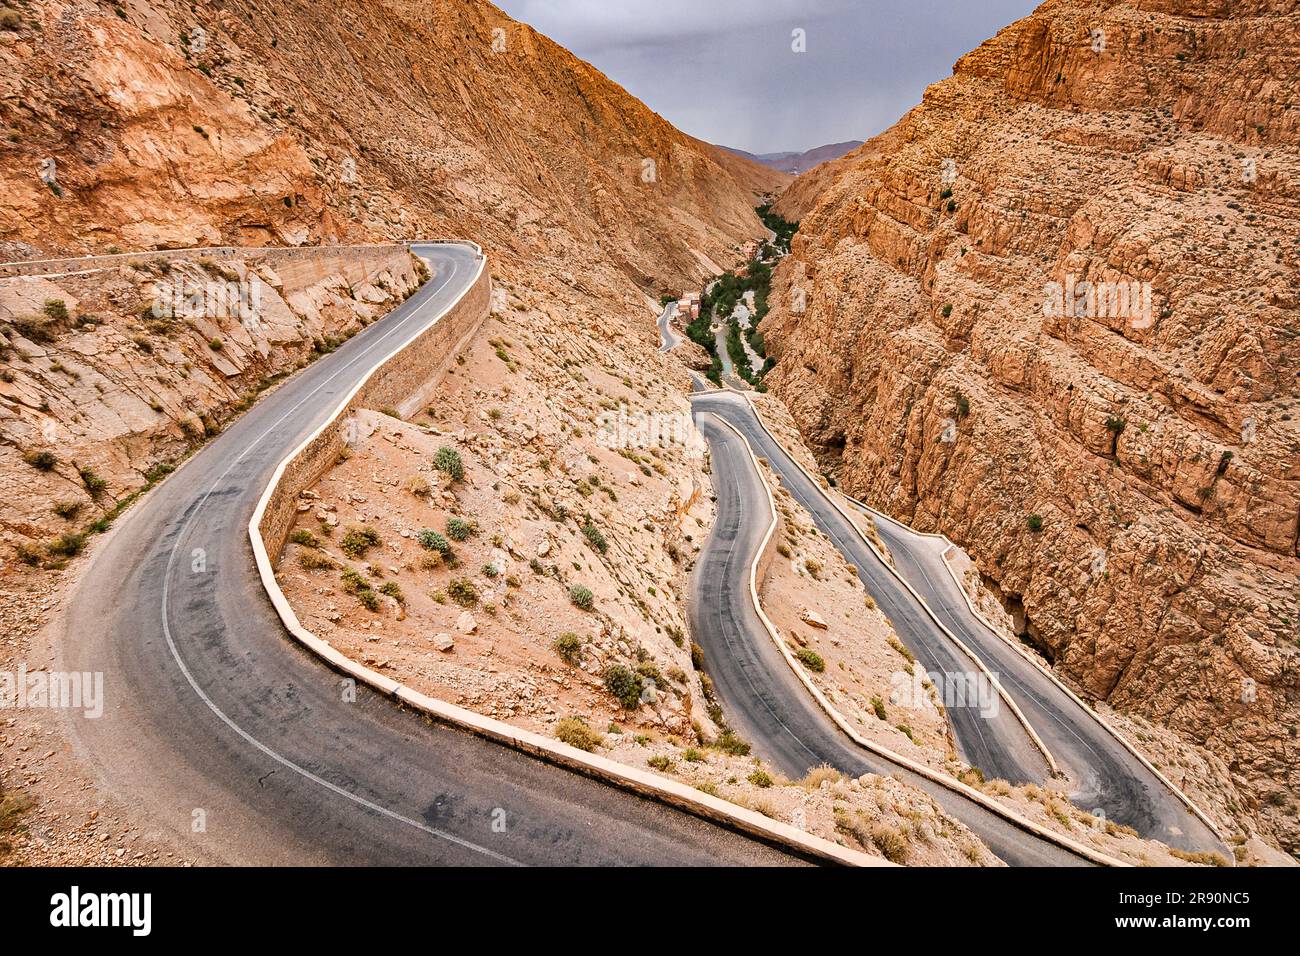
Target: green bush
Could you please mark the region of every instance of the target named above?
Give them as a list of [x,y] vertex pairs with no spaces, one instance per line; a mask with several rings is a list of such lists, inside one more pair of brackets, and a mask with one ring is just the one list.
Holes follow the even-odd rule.
[[399,584],[395,581],[387,581],[380,587],[380,593],[392,597],[400,604],[405,604],[405,596]]
[[374,529],[359,525],[352,525],[347,530],[340,543],[341,550],[349,557],[356,558],[364,556],[370,548],[378,546],[382,543],[380,536]]
[[92,496],[97,496],[103,492],[106,486],[106,481],[95,473],[90,467],[81,467],[78,471],[81,479],[84,485]]
[[612,665],[605,670],[603,677],[605,685],[609,691],[620,703],[626,709],[635,709],[639,704],[643,688],[641,677],[628,668],[622,665]]
[[726,753],[739,756],[744,756],[750,754],[751,746],[729,729],[726,729],[715,742],[716,747]]
[[45,299],[42,312],[51,320],[57,322],[66,322],[69,318],[69,314],[67,310],[65,301],[61,299]]
[[479,597],[477,590],[471,581],[465,578],[453,579],[448,585],[447,590],[448,595],[458,604],[465,607],[471,607],[477,604]]
[[65,533],[47,545],[47,551],[51,556],[68,558],[76,556],[85,548],[85,536],[77,533]]
[[576,665],[581,659],[583,642],[581,637],[573,632],[565,632],[554,640],[552,647],[560,658],[569,664]]
[[656,755],[648,758],[647,763],[650,767],[661,772],[667,772],[671,770],[673,766],[673,761],[668,755]]
[[422,529],[417,536],[418,543],[425,549],[445,556],[451,553],[451,546],[446,537],[432,529]]
[[1031,514],[1026,518],[1027,525],[1031,531],[1036,533],[1042,530],[1044,522],[1043,516],[1037,514]]
[[802,648],[797,652],[796,656],[806,667],[815,672],[820,673],[825,670],[825,662],[816,652],[808,648]]
[[771,787],[774,782],[770,774],[761,769],[756,769],[746,778],[750,783],[757,787],[764,789]]
[[584,585],[576,584],[569,588],[569,598],[572,604],[581,609],[589,611],[594,607],[594,596],[592,591]]
[[290,539],[292,543],[305,547],[316,548],[320,547],[320,541],[312,532],[306,529],[298,529],[293,532]]
[[369,584],[355,568],[347,567],[341,573],[341,579],[343,583],[343,588],[346,593],[356,594],[361,591],[369,588]]
[[607,542],[600,530],[589,521],[584,523],[581,529],[583,535],[595,550],[602,554],[606,552],[608,548]]
[[366,588],[357,592],[358,599],[367,610],[374,612],[379,609],[379,602],[378,597],[373,590]]
[[887,720],[887,712],[883,700],[878,696],[873,696],[871,700],[871,704],[875,714],[879,720],[883,721]]
[[447,518],[446,529],[447,537],[460,543],[478,532],[477,522],[454,516]]
[[463,462],[457,450],[449,446],[441,446],[434,455],[434,466],[454,480],[462,480],[465,472]]
[[555,736],[562,742],[581,750],[589,752],[604,742],[602,735],[590,728],[581,717],[566,717],[559,721],[556,727]]

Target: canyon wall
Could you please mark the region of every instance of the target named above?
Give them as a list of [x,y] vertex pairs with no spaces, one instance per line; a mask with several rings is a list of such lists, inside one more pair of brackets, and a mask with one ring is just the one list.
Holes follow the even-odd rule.
[[895,127],[807,182],[796,181],[783,203],[787,215],[804,220],[790,256],[778,269],[763,335],[778,364],[767,380],[845,489],[925,530],[942,530],[966,548],[1014,614],[1020,630],[1083,694],[1164,725],[1221,758],[1239,795],[1238,818],[1293,852],[1300,850],[1295,729],[1300,713],[1297,661],[1300,504],[1300,326],[1297,260],[1300,255],[1300,14],[1293,3],[1162,0],[1128,3],[1052,0],[967,55]]

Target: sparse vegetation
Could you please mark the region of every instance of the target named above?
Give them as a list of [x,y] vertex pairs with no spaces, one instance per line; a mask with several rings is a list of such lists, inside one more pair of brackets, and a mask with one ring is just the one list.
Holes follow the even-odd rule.
[[769,788],[773,785],[774,781],[770,774],[760,768],[753,771],[747,778],[748,782],[761,789]]
[[825,671],[825,663],[822,657],[814,651],[809,648],[800,648],[796,654],[797,659],[806,666],[809,670],[820,673]]
[[435,454],[433,463],[436,468],[446,474],[455,481],[463,480],[465,472],[463,461],[458,451],[450,446],[441,446]]
[[448,584],[447,593],[456,603],[464,607],[471,607],[477,604],[479,597],[477,590],[471,581],[465,578],[455,578]]
[[583,524],[581,529],[582,533],[591,546],[599,553],[604,554],[608,548],[608,543],[598,527],[597,529],[589,520]]
[[584,585],[576,584],[569,588],[569,598],[572,604],[580,609],[590,611],[594,605],[594,596],[592,591]]
[[555,730],[555,736],[562,742],[581,750],[590,752],[603,743],[603,736],[588,726],[586,722],[580,717],[566,717],[559,721]]
[[625,666],[616,664],[606,668],[603,677],[606,688],[620,703],[626,709],[635,709],[639,704],[643,688],[642,677]]
[[570,665],[575,665],[581,660],[583,640],[576,632],[564,632],[552,644],[552,648],[560,658]]
[[426,550],[445,556],[449,555],[452,551],[450,543],[443,535],[435,530],[426,528],[417,533],[417,542]]
[[446,536],[454,541],[462,542],[478,532],[478,527],[476,522],[456,516],[452,516],[447,519],[446,526]]
[[1036,533],[1042,530],[1044,524],[1044,520],[1042,516],[1035,513],[1028,516],[1026,520],[1027,525],[1030,531]]
[[382,542],[378,532],[363,525],[352,525],[346,531],[340,542],[340,547],[344,554],[354,559],[363,557],[371,548],[379,546]]
[[53,452],[46,450],[40,450],[38,451],[31,451],[24,453],[23,460],[29,465],[41,471],[51,471],[57,464],[58,459]]

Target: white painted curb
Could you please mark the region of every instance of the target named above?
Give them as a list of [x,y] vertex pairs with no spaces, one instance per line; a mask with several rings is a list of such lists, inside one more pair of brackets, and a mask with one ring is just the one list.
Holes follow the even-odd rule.
[[754,452],[743,434],[722,417],[714,417],[738,436],[745,446],[768,499],[770,522],[765,536],[750,565],[750,591],[753,604],[768,633],[791,669],[827,715],[855,744],[974,801],[1022,829],[1100,865],[1125,868],[1130,865],[1040,826],[965,784],[941,774],[925,766],[861,736],[818,689],[791,653],[762,607],[757,590],[757,570],[759,561],[778,525],[774,498]]
[[[400,344],[374,363],[371,369],[340,402],[330,416],[279,463],[250,520],[248,531],[261,582],[287,631],[300,644],[335,669],[428,716],[540,758],[678,808],[762,840],[788,846],[808,856],[839,864],[855,866],[894,866],[887,861],[839,845],[665,777],[586,752],[560,742],[428,696],[356,662],[302,626],[275,578],[274,570],[259,529],[267,507],[290,462],[343,415],[355,395],[364,387],[376,371],[406,347]],[[409,340],[413,342],[462,300],[464,291]],[[467,243],[477,251],[480,263],[473,280],[464,287],[466,292],[475,286],[487,262],[477,244]],[[433,244],[422,240],[411,244]]]

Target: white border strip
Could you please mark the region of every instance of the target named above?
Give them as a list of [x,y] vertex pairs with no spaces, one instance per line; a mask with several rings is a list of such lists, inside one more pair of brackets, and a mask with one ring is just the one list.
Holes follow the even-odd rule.
[[1104,866],[1125,867],[1129,864],[1087,847],[1031,821],[976,790],[861,736],[818,689],[794,657],[765,612],[758,597],[757,582],[758,565],[777,526],[775,500],[752,447],[741,432],[716,413],[715,418],[737,435],[744,444],[767,496],[770,520],[768,529],[750,565],[750,593],[753,604],[769,635],[794,673],[828,716],[853,742],[881,757],[920,775],[977,803],[1031,834],[1054,843],[1071,852]]
[[[841,846],[669,778],[594,755],[531,731],[525,730],[420,693],[403,684],[355,662],[301,624],[275,578],[273,566],[260,533],[260,523],[288,465],[325,430],[333,426],[374,373],[446,315],[479,280],[487,262],[478,244],[464,243],[477,249],[480,267],[462,293],[435,316],[404,345],[396,347],[377,363],[342,400],[328,418],[279,463],[249,522],[248,531],[261,581],[285,628],[294,639],[333,668],[414,709],[436,719],[564,767],[582,772],[643,796],[652,798],[759,839],[789,846],[804,854],[835,863],[854,866],[894,866],[887,861]],[[422,241],[408,244],[436,244]]]

